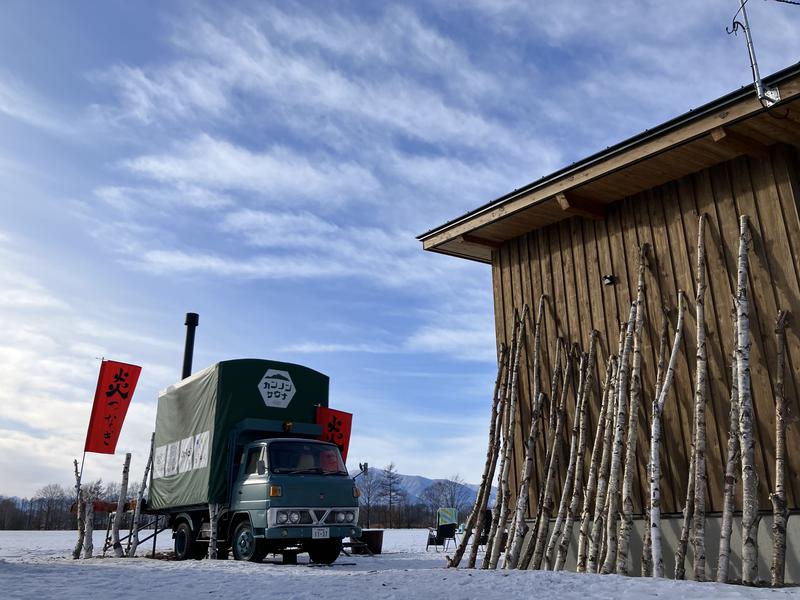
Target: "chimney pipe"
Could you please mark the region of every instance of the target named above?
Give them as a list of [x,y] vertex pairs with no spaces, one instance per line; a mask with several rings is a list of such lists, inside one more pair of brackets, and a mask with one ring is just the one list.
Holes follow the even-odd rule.
[[185,324],[187,328],[186,331],[185,348],[184,353],[182,373],[182,379],[188,378],[191,374],[192,368],[193,355],[195,336],[195,330],[199,323],[199,314],[190,312],[185,315],[186,317]]

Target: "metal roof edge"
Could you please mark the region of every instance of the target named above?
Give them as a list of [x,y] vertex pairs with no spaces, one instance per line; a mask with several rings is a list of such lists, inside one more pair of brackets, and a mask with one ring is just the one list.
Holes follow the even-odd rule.
[[[755,93],[752,83],[747,85],[669,120],[653,128],[644,131],[543,177],[525,186],[519,188],[417,236],[417,240],[422,242],[448,228],[468,220],[500,205],[583,169],[638,145],[666,134],[708,114],[740,101]],[[775,85],[787,79],[800,75],[800,61],[763,78],[763,83],[770,85]]]

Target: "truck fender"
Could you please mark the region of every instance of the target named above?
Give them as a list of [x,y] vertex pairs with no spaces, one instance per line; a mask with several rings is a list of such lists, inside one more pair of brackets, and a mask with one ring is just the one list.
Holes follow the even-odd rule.
[[186,512],[182,512],[177,514],[172,521],[172,526],[173,532],[181,521],[186,521],[190,526],[195,535],[199,529],[199,523],[193,518],[191,514]]

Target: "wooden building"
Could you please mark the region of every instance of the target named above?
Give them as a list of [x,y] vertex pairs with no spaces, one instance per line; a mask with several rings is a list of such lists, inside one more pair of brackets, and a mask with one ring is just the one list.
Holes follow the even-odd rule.
[[[707,215],[707,270],[706,315],[708,359],[707,454],[707,511],[722,512],[733,345],[732,295],[735,289],[740,214],[750,216],[752,235],[750,266],[752,392],[757,423],[756,450],[761,510],[771,511],[769,496],[775,482],[775,321],[778,310],[790,311],[786,395],[793,415],[800,416],[800,70],[798,64],[764,80],[780,90],[781,102],[766,110],[750,85],[530,184],[419,236],[424,249],[492,265],[497,340],[510,342],[513,311],[527,303],[534,311],[540,294],[547,296],[541,365],[551,365],[557,336],[586,347],[591,328],[600,331],[596,390],[589,409],[591,432],[598,418],[600,384],[608,356],[617,352],[619,331],[636,296],[638,248],[649,244],[642,354],[643,399],[639,415],[638,473],[634,481],[636,513],[642,513],[649,490],[646,469],[649,453],[649,423],[656,376],[657,350],[662,311],[666,309],[674,329],[678,290],[685,290],[688,299],[682,349],[672,390],[665,409],[662,449],[662,509],[665,514],[681,512],[685,497],[691,441],[696,342],[694,309],[696,244],[699,214]],[[512,475],[515,482],[521,470],[530,417],[532,380],[529,353],[522,355],[520,378],[520,409]],[[800,510],[800,426],[792,425],[788,432],[787,500],[791,511]],[[539,458],[530,495],[535,499],[543,468]],[[550,366],[542,369],[543,389],[548,390]],[[537,457],[543,457],[544,447],[540,439]],[[574,406],[568,406],[570,424]]]

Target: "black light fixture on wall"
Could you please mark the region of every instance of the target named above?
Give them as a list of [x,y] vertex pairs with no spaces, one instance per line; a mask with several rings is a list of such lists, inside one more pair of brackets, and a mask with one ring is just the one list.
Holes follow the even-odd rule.
[[601,278],[602,284],[606,286],[614,285],[617,281],[616,277],[614,275],[608,274],[610,275],[603,275]]

